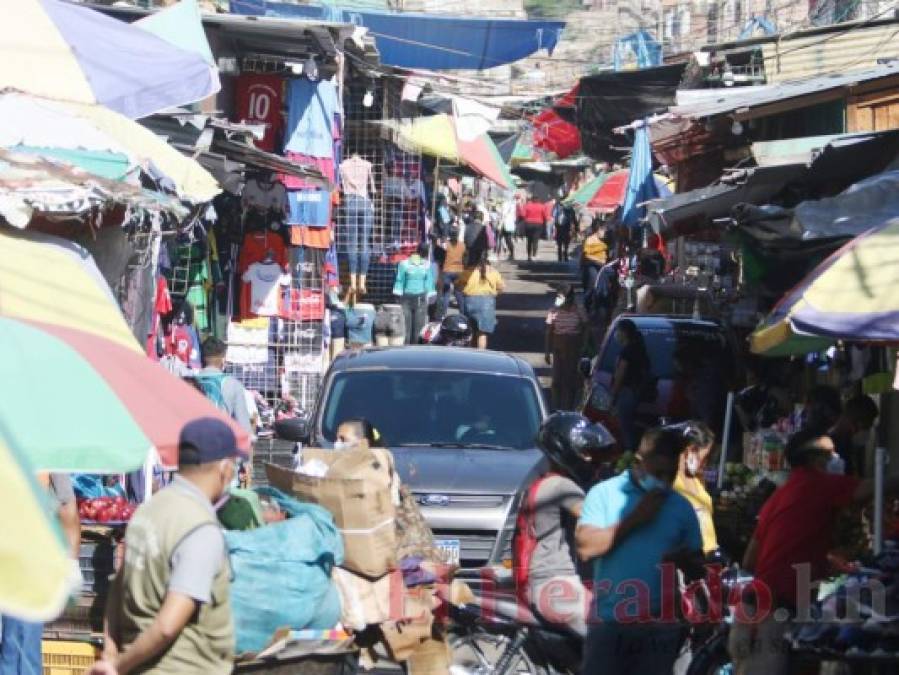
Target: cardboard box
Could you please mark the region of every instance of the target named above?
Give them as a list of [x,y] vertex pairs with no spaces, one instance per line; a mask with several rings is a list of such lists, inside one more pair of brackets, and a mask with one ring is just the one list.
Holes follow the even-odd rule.
[[370,625],[380,624],[398,616],[404,589],[401,572],[394,572],[374,581],[341,568],[335,568],[332,572],[332,578],[340,594],[342,610],[341,623],[346,627],[358,632]]
[[331,513],[343,537],[345,553],[343,566],[351,571],[374,578],[384,576],[396,563],[396,540],[395,509],[393,491],[397,480],[389,452],[378,449],[368,449],[341,451],[306,448],[302,451],[304,461],[319,460],[329,467],[327,475],[321,478],[308,476],[270,464],[264,465],[270,484],[302,501],[319,504]]
[[391,616],[391,620],[381,624],[382,633],[392,658],[398,662],[406,660],[423,644],[431,638],[433,629],[434,620],[433,609],[439,605],[439,601],[435,596],[433,587],[423,587],[406,589],[402,598],[401,616]]
[[418,647],[409,657],[407,663],[407,675],[448,675],[451,662],[451,655],[447,643],[437,640],[429,639]]

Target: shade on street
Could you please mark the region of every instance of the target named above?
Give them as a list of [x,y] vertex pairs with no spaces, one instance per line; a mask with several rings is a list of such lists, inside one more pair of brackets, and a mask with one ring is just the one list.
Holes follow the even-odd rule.
[[18,0],[0,3],[0,89],[11,88],[55,99],[84,103],[99,103],[133,119],[147,116],[170,107],[190,104],[207,98],[220,89],[218,73],[200,54],[178,48],[158,36],[85,7],[59,0]]
[[0,430],[0,471],[4,479],[3,489],[0,493],[0,511],[5,514],[0,539],[0,614],[33,621],[53,620],[62,610],[77,581],[59,525],[51,512],[47,497],[35,478],[32,468],[25,457],[4,436]]
[[893,219],[882,226],[856,237],[818,266],[777,304],[765,321],[751,336],[751,348],[754,353],[774,356],[806,353],[819,350],[837,340],[899,343],[899,295],[894,291],[899,285],[899,219]]

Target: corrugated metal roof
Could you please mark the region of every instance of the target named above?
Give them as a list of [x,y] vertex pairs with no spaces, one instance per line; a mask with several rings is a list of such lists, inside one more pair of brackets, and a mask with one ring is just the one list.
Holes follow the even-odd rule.
[[773,86],[729,88],[721,89],[718,96],[704,98],[688,105],[672,106],[668,111],[675,116],[697,119],[724,114],[824,92],[882,78],[899,75],[899,62],[885,64],[869,69],[845,73],[835,74],[782,83]]
[[869,68],[877,65],[878,59],[899,57],[899,23],[860,28],[824,35],[813,35],[782,42],[773,42],[761,45],[767,82],[773,84],[831,73],[846,73],[855,69]]

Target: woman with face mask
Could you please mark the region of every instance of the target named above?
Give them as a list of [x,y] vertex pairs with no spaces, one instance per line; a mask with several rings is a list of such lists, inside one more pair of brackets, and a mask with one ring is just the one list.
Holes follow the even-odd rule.
[[549,311],[546,320],[545,358],[547,365],[552,365],[552,385],[551,390],[552,404],[553,410],[574,410],[581,381],[578,371],[578,361],[583,349],[587,331],[588,322],[585,312],[576,302],[574,286],[566,283],[557,285],[554,307]]
[[686,498],[695,509],[702,537],[703,551],[707,555],[715,551],[718,547],[713,518],[713,501],[705,487],[702,475],[703,469],[711,451],[715,439],[714,434],[706,424],[700,421],[690,421],[674,427],[682,431],[687,448],[680,457],[678,472],[673,486],[676,491]]
[[344,450],[353,448],[359,445],[364,439],[369,447],[382,447],[380,434],[367,419],[357,418],[359,419],[349,419],[342,422],[337,429],[336,438],[333,446],[335,450]]

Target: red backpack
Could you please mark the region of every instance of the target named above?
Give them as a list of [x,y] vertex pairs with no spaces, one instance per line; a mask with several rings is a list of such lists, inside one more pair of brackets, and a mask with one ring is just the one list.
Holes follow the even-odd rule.
[[537,543],[535,524],[537,494],[540,486],[545,479],[560,474],[548,473],[535,480],[529,487],[525,495],[518,513],[512,547],[513,563],[513,577],[519,602],[528,603],[528,596],[529,572],[532,555]]

